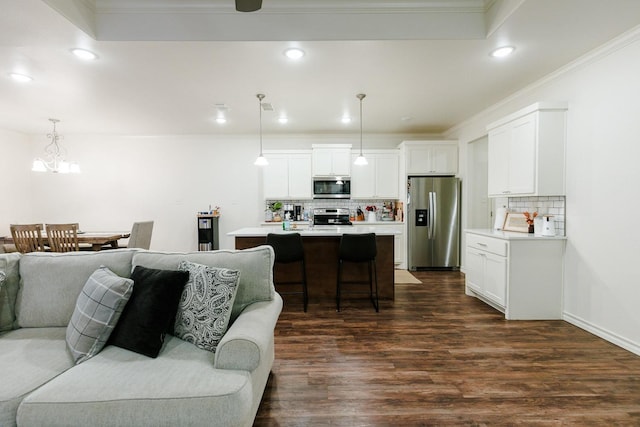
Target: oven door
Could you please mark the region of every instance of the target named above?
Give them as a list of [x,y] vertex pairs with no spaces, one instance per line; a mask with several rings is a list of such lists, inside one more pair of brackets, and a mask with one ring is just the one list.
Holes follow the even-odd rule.
[[324,178],[320,179],[316,178],[313,182],[313,195],[314,199],[334,199],[339,198],[346,199],[350,198],[350,179]]

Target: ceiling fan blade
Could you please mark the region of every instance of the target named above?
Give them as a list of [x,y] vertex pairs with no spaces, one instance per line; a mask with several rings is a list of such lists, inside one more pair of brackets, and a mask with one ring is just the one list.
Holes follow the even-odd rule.
[[242,12],[252,12],[261,9],[262,4],[262,0],[236,0],[236,10]]

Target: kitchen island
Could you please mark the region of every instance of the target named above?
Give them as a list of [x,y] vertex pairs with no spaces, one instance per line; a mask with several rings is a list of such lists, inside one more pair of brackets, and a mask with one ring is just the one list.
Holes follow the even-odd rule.
[[[371,225],[358,225],[356,226],[317,226],[309,228],[286,231],[282,230],[273,230],[269,227],[253,227],[240,229],[227,234],[235,237],[235,249],[244,249],[265,244],[266,237],[269,232],[276,233],[289,233],[298,232],[302,237],[305,256],[309,302],[312,303],[328,299],[335,299],[336,289],[339,245],[342,234],[353,233],[375,233],[377,249],[376,266],[378,281],[379,299],[394,299],[394,235],[398,233],[386,227]],[[367,278],[367,269],[366,264],[356,264],[346,263],[343,272],[344,280],[361,280]],[[274,283],[287,277],[299,277],[299,265],[277,264],[274,268]],[[342,298],[347,299],[352,297],[346,294]]]

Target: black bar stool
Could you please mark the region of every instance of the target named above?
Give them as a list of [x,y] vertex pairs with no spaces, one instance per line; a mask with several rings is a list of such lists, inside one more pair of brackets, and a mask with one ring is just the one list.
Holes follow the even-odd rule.
[[[342,284],[368,284],[370,298],[376,311],[379,311],[377,275],[375,259],[377,254],[376,237],[375,233],[368,233],[366,234],[343,234],[340,241],[339,252],[338,272],[336,296],[336,305],[337,311],[340,311],[340,305],[342,289]],[[346,281],[342,281],[342,275],[343,265],[344,261],[354,263],[362,263],[366,262],[368,265],[368,280]],[[374,282],[375,284],[375,294],[374,291]]]
[[284,234],[274,233],[268,233],[266,240],[266,244],[273,247],[275,254],[275,262],[286,264],[297,262],[301,262],[301,279],[276,283],[279,285],[287,285],[302,284],[302,292],[279,292],[282,294],[302,294],[303,298],[304,313],[307,311],[308,299],[305,260],[301,235],[298,233],[288,233]]

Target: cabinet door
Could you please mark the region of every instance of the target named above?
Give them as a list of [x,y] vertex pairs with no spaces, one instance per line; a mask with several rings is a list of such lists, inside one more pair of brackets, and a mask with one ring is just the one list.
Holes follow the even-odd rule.
[[419,147],[410,147],[407,151],[407,174],[423,174],[432,172],[431,161],[431,156],[432,152],[431,147],[425,146]]
[[445,145],[434,145],[432,149],[431,158],[431,168],[434,173],[451,174],[456,174],[458,169],[457,145],[449,144]]
[[[374,158],[375,162],[375,189],[374,196],[378,198],[398,199],[399,180],[399,156],[396,154],[379,154]],[[358,167],[354,166],[353,171]]]
[[536,160],[537,122],[536,115],[530,115],[514,122],[511,131],[511,137],[509,151],[509,190],[510,194],[534,194],[536,190],[535,186],[536,176]]
[[339,176],[350,176],[351,172],[351,153],[350,149],[341,149],[337,150],[332,150],[332,174]]
[[288,163],[288,196],[291,198],[297,198],[308,199],[312,198],[311,161],[311,154],[298,154],[296,155],[290,155]]
[[314,176],[328,176],[332,175],[332,155],[331,150],[327,149],[314,149],[312,156],[312,171]]
[[263,184],[264,196],[266,199],[281,198],[287,198],[289,193],[288,184],[288,156],[267,156],[269,162],[270,163],[263,168]]
[[484,287],[483,294],[487,297],[504,308],[506,300],[507,276],[507,258],[499,256],[486,252],[484,257],[485,263]]
[[490,132],[488,142],[488,193],[492,196],[501,196],[508,195],[509,187],[509,150],[511,134],[509,128],[503,127]]
[[485,253],[474,248],[466,247],[465,276],[467,287],[473,290],[474,292],[483,293],[484,285],[484,275]]
[[[354,165],[351,172],[351,197],[358,199],[372,198],[375,197],[376,172],[375,161],[370,155],[367,155],[368,161],[368,165]],[[356,156],[351,157],[355,160]]]

